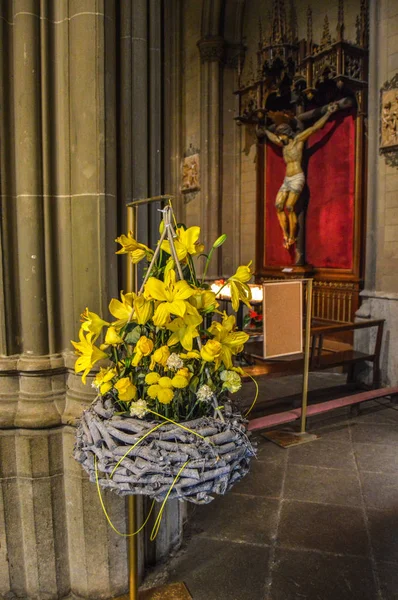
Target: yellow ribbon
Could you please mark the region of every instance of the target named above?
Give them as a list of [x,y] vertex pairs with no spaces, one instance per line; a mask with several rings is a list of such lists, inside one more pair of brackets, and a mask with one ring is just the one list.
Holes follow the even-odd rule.
[[259,387],[257,381],[250,375],[246,374],[254,383],[256,387],[256,392],[254,400],[248,411],[245,413],[244,417],[247,417],[254,407],[257,401],[259,393]]
[[206,441],[210,444],[214,445],[211,441],[207,439],[193,430],[184,426],[179,423],[160,414],[147,408],[146,410],[152,414],[165,420],[189,432]]
[[167,501],[170,494],[181,474],[184,469],[190,461],[188,459],[180,469],[168,491],[164,500],[163,501],[160,509],[150,536],[150,541],[154,541],[159,531],[163,515],[163,512]]
[[99,483],[97,463],[97,458],[94,454],[95,473],[96,479],[96,484],[100,502],[102,508],[109,525],[117,534],[123,537],[131,537],[136,535],[140,533],[145,527],[149,520],[153,510],[155,502],[155,500],[153,500],[150,510],[144,522],[138,530],[132,533],[127,534],[119,531],[116,528],[113,524],[106,510],[103,500]]
[[127,456],[130,452],[132,450],[142,441],[148,436],[156,430],[162,426],[166,424],[164,423],[160,423],[145,434],[134,444],[130,447],[118,462],[112,471],[110,477],[112,478],[113,475],[116,470],[121,463]]

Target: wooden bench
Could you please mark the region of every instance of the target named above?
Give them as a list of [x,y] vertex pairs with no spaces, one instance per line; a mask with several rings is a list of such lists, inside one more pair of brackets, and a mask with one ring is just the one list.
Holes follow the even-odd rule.
[[[315,321],[311,329],[310,371],[324,370],[342,366],[348,371],[348,381],[353,382],[355,366],[359,363],[371,362],[373,366],[373,388],[380,388],[380,356],[384,324],[385,319],[380,319],[349,323],[332,323],[320,324]],[[267,359],[261,356],[258,346],[253,352],[245,352],[243,356],[249,366],[244,368],[245,373],[256,377],[264,375],[277,376],[303,372],[304,361],[302,355],[289,356],[276,359]],[[343,349],[336,343],[333,348],[327,346],[327,341],[346,333],[369,328],[377,328],[376,337],[373,352],[366,353],[360,352],[352,348],[347,348],[347,344],[343,345]],[[261,343],[261,336],[257,336],[257,344]]]

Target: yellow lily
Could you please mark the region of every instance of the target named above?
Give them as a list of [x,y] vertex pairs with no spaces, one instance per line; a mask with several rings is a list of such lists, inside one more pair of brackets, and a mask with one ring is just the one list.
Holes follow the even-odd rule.
[[95,334],[92,332],[87,333],[87,335],[84,334],[84,330],[81,328],[79,332],[79,336],[80,342],[71,341],[79,357],[76,361],[75,366],[75,372],[78,373],[83,371],[82,380],[85,385],[86,383],[86,377],[96,362],[102,359],[108,358],[108,355],[95,346],[94,345],[94,339]]
[[107,332],[105,338],[105,343],[100,346],[101,350],[104,350],[110,346],[115,346],[123,343],[123,339],[117,332],[115,328],[116,327],[111,326],[107,328]]
[[152,277],[149,278],[145,286],[144,296],[148,299],[153,299],[159,301],[153,317],[153,323],[158,327],[164,327],[170,320],[170,315],[173,314],[183,318],[187,309],[187,304],[186,300],[192,296],[195,292],[186,281],[182,280],[176,282],[176,274],[174,270],[170,270],[167,274],[164,282]]
[[200,352],[197,350],[191,350],[193,351],[189,351],[186,353],[181,353],[179,354],[180,358],[184,359],[185,360],[195,359],[199,360],[201,357]]
[[213,312],[217,309],[219,305],[216,299],[216,294],[209,290],[205,290],[198,288],[195,294],[191,297],[189,301],[197,310],[205,313],[209,312]]
[[[188,254],[193,255],[199,254],[204,251],[204,246],[198,242],[200,234],[200,227],[194,226],[187,229],[180,227],[176,229],[176,233],[177,237],[174,242],[178,258],[180,261],[185,259]],[[164,240],[160,248],[169,254],[171,254],[170,244],[168,240]]]
[[97,339],[101,332],[103,327],[109,325],[109,323],[105,321],[94,312],[90,312],[87,306],[85,310],[81,315],[82,324],[81,327],[84,331],[94,333],[95,335],[95,339]]
[[133,238],[132,232],[129,232],[127,236],[126,235],[122,235],[114,240],[118,243],[123,247],[115,253],[118,254],[129,254],[133,265],[139,262],[145,257],[150,261],[153,254],[153,251],[145,245],[138,242]]
[[153,314],[153,301],[147,301],[143,295],[139,296],[135,296],[133,301],[134,313],[132,319],[135,322],[140,325],[146,324],[151,318]]
[[230,287],[231,293],[232,307],[236,312],[239,308],[240,300],[250,308],[250,301],[252,297],[250,288],[247,284],[252,275],[251,265],[253,261],[249,261],[248,265],[243,265],[239,267],[234,275],[227,280]]
[[191,351],[193,346],[193,339],[199,336],[199,332],[197,328],[203,321],[202,317],[197,312],[195,308],[193,314],[186,314],[183,318],[179,317],[173,320],[167,325],[167,329],[173,332],[168,341],[168,346],[172,346],[178,343],[182,345],[185,350]]
[[225,312],[222,323],[214,321],[208,331],[215,336],[212,341],[218,341],[221,345],[221,351],[219,357],[216,358],[216,369],[222,360],[225,366],[229,370],[233,368],[232,357],[242,351],[245,344],[249,337],[247,334],[241,331],[234,331],[235,325],[235,318],[233,315],[227,316]]
[[133,313],[133,301],[136,296],[134,293],[130,293],[124,294],[122,290],[120,293],[121,301],[115,298],[112,299],[109,305],[109,311],[112,315],[112,316],[116,317],[117,321],[113,323],[113,327],[119,328],[123,327],[127,322],[131,321]]

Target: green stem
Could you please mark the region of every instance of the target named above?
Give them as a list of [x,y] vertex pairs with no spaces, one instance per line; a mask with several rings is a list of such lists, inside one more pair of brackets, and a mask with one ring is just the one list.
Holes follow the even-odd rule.
[[204,271],[202,277],[201,283],[202,285],[206,276],[211,259],[214,251],[214,247],[212,247],[208,255],[205,265]]

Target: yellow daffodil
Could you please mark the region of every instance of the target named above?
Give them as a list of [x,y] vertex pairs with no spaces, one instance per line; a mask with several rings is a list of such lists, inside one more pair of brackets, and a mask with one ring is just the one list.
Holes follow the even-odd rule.
[[212,362],[216,361],[216,365],[220,363],[220,356],[222,351],[222,347],[219,341],[213,339],[209,339],[206,343],[201,349],[200,353],[203,360],[207,362]]
[[173,314],[184,318],[187,308],[187,304],[186,300],[194,294],[194,291],[185,280],[176,281],[176,275],[174,270],[170,270],[167,274],[164,282],[152,277],[149,278],[145,286],[144,296],[148,299],[153,299],[159,301],[153,317],[153,323],[158,327],[164,327],[170,320],[170,315]]
[[99,391],[103,395],[105,394],[113,387],[111,381],[116,375],[116,368],[100,368],[99,372],[96,376],[94,380],[94,385]]
[[152,340],[145,336],[141,336],[138,341],[135,347],[135,354],[132,363],[133,368],[137,366],[143,357],[148,356],[151,354],[154,345]]
[[130,402],[134,398],[136,397],[137,393],[137,389],[135,385],[130,381],[129,377],[123,377],[116,382],[114,386],[118,393],[119,400],[126,402]]
[[86,381],[86,377],[96,362],[102,359],[108,358],[108,355],[95,346],[94,343],[95,334],[92,332],[87,333],[87,335],[84,334],[84,330],[81,328],[79,332],[79,336],[80,342],[71,342],[79,356],[75,364],[75,372],[78,373],[83,371],[82,380],[85,385]]
[[216,359],[216,367],[218,368],[221,360],[227,369],[231,370],[233,367],[232,356],[242,351],[245,344],[249,337],[247,334],[241,331],[234,331],[235,325],[235,318],[233,315],[227,316],[225,312],[222,323],[214,321],[208,331],[215,336],[212,341],[215,341],[219,342],[221,346],[221,351],[219,355]]
[[133,301],[136,295],[134,293],[130,293],[124,294],[122,290],[120,293],[121,301],[115,298],[112,299],[109,305],[109,311],[112,315],[112,316],[116,317],[117,321],[113,323],[113,327],[119,328],[123,327],[127,322],[131,321],[133,313]]
[[198,311],[206,313],[209,312],[213,312],[217,309],[219,305],[216,299],[216,294],[209,290],[198,289],[195,294],[191,297],[189,301]]
[[150,261],[154,252],[145,245],[138,242],[133,238],[132,232],[129,232],[127,236],[126,235],[122,235],[114,240],[118,243],[123,247],[115,253],[118,254],[129,254],[130,257],[133,264],[140,262],[145,257]]
[[250,309],[251,290],[247,283],[250,279],[252,275],[251,265],[252,261],[250,261],[247,265],[243,265],[239,267],[234,275],[228,279],[227,283],[229,284],[231,292],[232,307],[236,311],[238,310],[240,301],[246,304]]
[[164,367],[166,366],[167,360],[168,359],[170,355],[170,351],[168,347],[169,346],[162,346],[156,350],[155,351],[152,356],[150,366],[149,365],[150,370],[154,370],[155,364],[158,364]]
[[[198,242],[200,234],[200,227],[194,226],[187,229],[180,227],[176,229],[176,233],[177,237],[174,241],[175,246],[178,258],[181,261],[185,259],[188,254],[193,255],[199,254],[204,251],[204,246]],[[166,240],[162,242],[161,249],[171,255],[170,243]]]
[[189,382],[189,380],[185,377],[181,375],[176,374],[173,378],[172,380],[172,384],[174,388],[177,388],[182,389],[188,386]]
[[101,349],[105,349],[110,345],[115,346],[123,343],[123,339],[117,332],[115,328],[116,327],[110,326],[107,330],[105,338],[105,342],[102,346],[101,344]]
[[192,374],[187,367],[183,367],[177,371],[176,375],[181,376],[188,380],[189,382],[190,378],[191,380]]
[[94,312],[90,312],[87,307],[81,315],[82,325],[81,327],[84,331],[94,333],[95,335],[95,340],[100,335],[103,327],[109,325],[109,323],[105,321]]
[[191,351],[193,346],[193,339],[199,336],[199,332],[197,328],[203,321],[202,317],[197,312],[195,308],[193,314],[187,314],[182,318],[178,317],[172,321],[167,325],[167,329],[173,332],[168,341],[168,345],[172,346],[178,343],[182,345],[185,350]]

